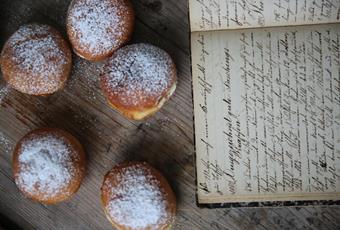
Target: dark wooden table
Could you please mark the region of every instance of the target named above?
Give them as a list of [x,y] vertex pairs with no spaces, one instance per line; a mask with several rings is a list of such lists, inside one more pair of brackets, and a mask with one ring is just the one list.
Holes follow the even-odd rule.
[[[340,207],[305,207],[283,208],[201,209],[196,206],[195,186],[192,97],[191,88],[188,13],[187,0],[132,0],[137,17],[133,42],[148,42],[161,47],[169,52],[176,61],[179,74],[178,88],[174,96],[158,114],[143,122],[135,122],[127,120],[108,107],[99,89],[97,79],[101,63],[91,63],[74,56],[74,66],[72,76],[64,90],[49,97],[34,97],[21,94],[13,90],[5,88],[5,84],[0,75],[0,224],[12,222],[23,229],[113,229],[104,216],[100,201],[100,188],[104,174],[116,164],[128,160],[145,160],[160,170],[168,179],[177,195],[178,203],[178,213],[174,229],[316,229],[340,229]],[[17,141],[30,130],[45,126],[62,128],[70,132],[80,140],[86,149],[88,160],[87,176],[79,191],[70,201],[53,206],[45,206],[26,199],[20,194],[13,181],[11,170],[11,150]],[[0,0],[0,47],[2,47],[6,39],[22,24],[29,22],[41,22],[53,25],[65,34],[65,17],[69,0]]]

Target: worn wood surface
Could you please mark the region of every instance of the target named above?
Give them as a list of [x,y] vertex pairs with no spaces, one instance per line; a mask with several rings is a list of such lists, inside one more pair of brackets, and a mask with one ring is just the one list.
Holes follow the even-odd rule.
[[[5,94],[4,83],[0,75],[0,223],[11,221],[23,229],[113,229],[105,217],[100,204],[100,188],[104,174],[115,164],[127,160],[146,160],[156,167],[167,177],[177,196],[178,202],[178,213],[174,229],[336,229],[340,229],[340,206],[324,207],[279,208],[203,209],[196,207],[195,188],[193,122],[189,46],[188,9],[186,0],[133,0],[137,18],[133,42],[149,42],[159,46],[168,51],[174,58],[179,72],[178,88],[174,96],[158,114],[143,122],[133,122],[126,119],[108,107],[99,89],[97,79],[101,63],[90,63],[74,56],[74,66],[72,76],[65,90],[48,97],[34,97],[21,94],[10,89]],[[21,195],[13,182],[11,171],[11,151],[16,142],[26,133],[33,129],[46,126],[62,128],[70,132],[80,140],[86,149],[88,160],[87,176],[79,191],[70,201],[53,206],[45,206],[26,199]],[[34,21],[47,23],[53,25],[65,34],[65,17],[69,0],[0,0],[0,48],[6,40],[21,24]]]

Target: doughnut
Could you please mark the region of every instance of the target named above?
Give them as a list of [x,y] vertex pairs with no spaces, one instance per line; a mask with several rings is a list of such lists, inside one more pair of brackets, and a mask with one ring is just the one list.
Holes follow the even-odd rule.
[[126,46],[120,49],[111,57],[107,60],[100,75],[100,83],[103,93],[106,97],[109,104],[121,113],[128,118],[136,120],[142,120],[152,115],[159,110],[175,91],[177,79],[176,67],[170,56],[166,52],[159,48],[149,44],[140,43]]
[[33,95],[48,95],[54,93],[62,88],[67,80],[70,74],[72,66],[72,55],[69,47],[67,43],[62,37],[58,31],[50,26],[38,24],[28,24],[20,27],[8,40],[5,44],[0,56],[0,63],[4,79],[11,87],[23,93]]
[[66,132],[58,129],[50,128],[44,128],[32,131],[25,135],[17,144],[13,153],[13,173],[15,182],[20,191],[27,197],[38,202],[46,204],[54,204],[68,199],[77,191],[80,186],[85,174],[85,165],[86,163],[84,150],[80,143],[73,136]]
[[127,0],[73,0],[69,6],[66,24],[67,32],[74,51],[78,56],[91,61],[99,61],[111,56],[113,52],[129,41],[132,35],[134,24],[134,12],[131,3]]
[[105,175],[101,191],[101,197],[105,213],[108,219],[114,227],[120,230],[137,229],[141,230],[146,229],[157,229],[161,230],[170,229],[174,221],[176,212],[176,198],[170,186],[164,177],[155,169],[145,162],[128,162],[116,166]]

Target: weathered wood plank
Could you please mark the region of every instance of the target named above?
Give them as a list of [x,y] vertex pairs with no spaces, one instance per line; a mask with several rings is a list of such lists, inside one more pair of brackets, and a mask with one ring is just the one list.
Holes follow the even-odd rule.
[[[133,42],[150,42],[168,51],[174,58],[178,68],[179,76],[178,90],[169,103],[156,115],[144,122],[134,122],[127,120],[108,107],[99,89],[97,79],[101,63],[90,63],[75,56],[72,77],[63,91],[48,97],[30,97],[11,90],[1,103],[0,108],[0,213],[25,229],[113,229],[105,218],[100,203],[100,186],[104,175],[114,164],[127,160],[146,160],[163,172],[170,182],[178,198],[178,213],[174,229],[340,229],[340,207],[271,208],[257,209],[219,209],[215,210],[201,209],[196,207],[193,134],[191,85],[189,47],[189,37],[187,1],[169,0],[133,0],[137,18]],[[19,193],[12,179],[11,168],[11,147],[29,130],[45,126],[58,127],[69,131],[81,141],[86,149],[88,160],[87,176],[80,190],[70,201],[53,206],[44,206],[26,199]],[[32,21],[45,22],[55,26],[65,34],[64,24],[69,0],[1,0],[0,5],[0,47],[19,25]],[[0,79],[0,86],[5,83]]]

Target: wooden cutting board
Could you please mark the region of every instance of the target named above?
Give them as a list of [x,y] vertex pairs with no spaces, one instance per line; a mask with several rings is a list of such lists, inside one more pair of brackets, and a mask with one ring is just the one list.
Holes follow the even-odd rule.
[[[75,56],[72,76],[64,90],[49,97],[34,97],[22,94],[5,87],[5,83],[0,75],[0,226],[9,226],[11,222],[23,229],[113,229],[103,214],[100,201],[100,188],[104,174],[116,164],[128,160],[145,160],[160,170],[170,182],[177,196],[178,202],[178,213],[174,229],[340,229],[340,207],[269,208],[257,209],[244,208],[236,209],[201,209],[196,206],[195,184],[192,100],[191,85],[188,17],[187,0],[132,0],[137,17],[133,42],[148,42],[167,50],[175,60],[179,74],[178,88],[175,94],[162,110],[153,117],[143,122],[129,121],[107,106],[98,86],[98,72],[102,63],[91,63]],[[79,191],[70,201],[53,206],[45,206],[26,199],[20,194],[13,181],[11,170],[11,152],[14,145],[24,134],[33,129],[47,126],[65,129],[79,139],[86,149],[88,161],[87,176]],[[20,25],[30,22],[47,23],[56,27],[65,34],[65,16],[70,0],[0,0],[0,48],[5,41]]]

